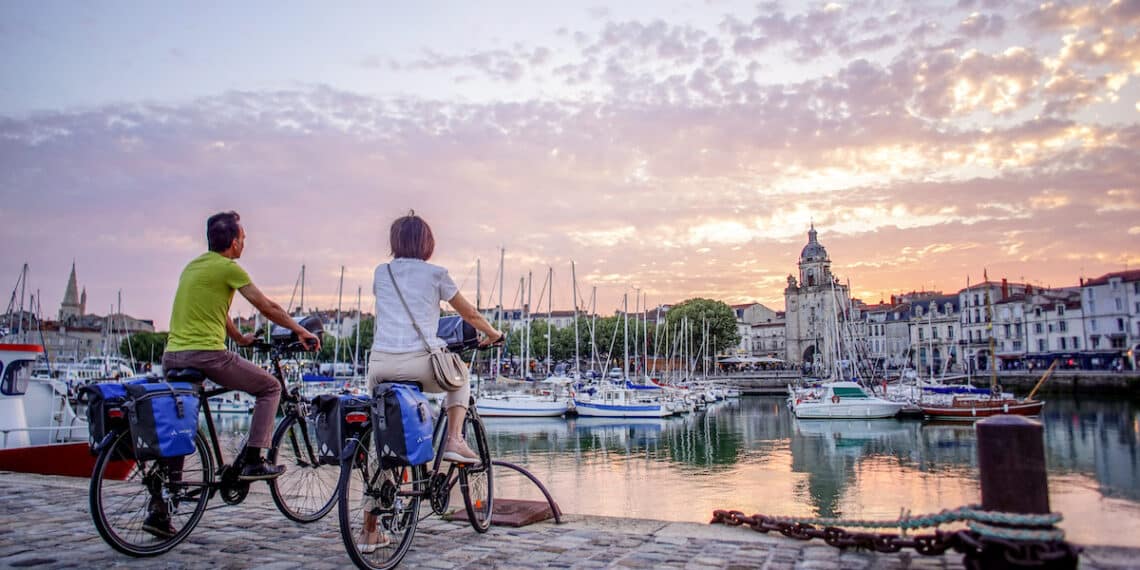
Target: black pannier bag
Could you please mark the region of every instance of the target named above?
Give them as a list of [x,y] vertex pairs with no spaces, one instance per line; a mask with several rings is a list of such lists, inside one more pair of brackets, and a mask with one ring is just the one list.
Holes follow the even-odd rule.
[[181,382],[153,382],[153,383],[126,385],[128,399],[126,406],[136,460],[147,460],[185,456],[194,453],[196,449],[195,441],[199,415],[199,393],[196,384]]
[[129,429],[126,409],[124,405],[127,399],[126,385],[146,382],[143,380],[136,380],[128,383],[110,382],[90,384],[81,387],[78,396],[81,403],[86,403],[85,415],[88,423],[90,452],[94,455],[99,453],[99,445],[107,434],[114,430],[124,432]]
[[458,353],[478,346],[478,334],[476,329],[470,324],[466,322],[459,316],[446,316],[438,319],[437,336],[446,342],[449,351]]
[[374,388],[372,406],[373,436],[375,446],[382,468],[426,464],[433,459],[432,437],[433,433],[433,417],[428,401],[418,386],[394,383],[381,383]]
[[343,451],[349,439],[358,437],[367,426],[370,418],[370,409],[371,399],[367,396],[345,394],[341,395],[319,395],[313,399],[313,420],[316,426],[318,460],[321,464],[332,465],[339,465]]

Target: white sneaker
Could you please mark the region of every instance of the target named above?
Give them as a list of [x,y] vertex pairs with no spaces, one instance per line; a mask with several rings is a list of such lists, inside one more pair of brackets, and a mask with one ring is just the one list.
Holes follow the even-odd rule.
[[386,547],[391,544],[391,540],[386,533],[375,532],[371,533],[363,532],[357,541],[359,551],[363,554],[370,554],[381,548]]
[[443,460],[455,463],[473,464],[477,464],[481,461],[479,455],[469,447],[464,439],[453,440],[449,439],[445,444],[442,456]]

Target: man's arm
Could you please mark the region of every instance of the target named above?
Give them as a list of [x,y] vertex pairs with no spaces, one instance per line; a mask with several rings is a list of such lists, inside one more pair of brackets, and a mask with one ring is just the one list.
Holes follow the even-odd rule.
[[246,346],[252,343],[254,339],[252,334],[248,335],[243,335],[237,327],[232,319],[226,318],[226,330],[228,337],[235,341],[240,346]]
[[260,312],[267,318],[274,323],[294,331],[306,346],[316,350],[320,348],[320,339],[301,326],[288,315],[283,308],[265,296],[254,284],[251,283],[240,288],[239,292]]

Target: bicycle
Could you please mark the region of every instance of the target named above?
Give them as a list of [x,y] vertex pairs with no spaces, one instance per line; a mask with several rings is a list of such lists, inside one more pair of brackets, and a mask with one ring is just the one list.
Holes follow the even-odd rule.
[[[464,420],[464,436],[481,458],[477,464],[449,463],[446,470],[441,469],[443,448],[447,425],[447,416],[441,408],[433,433],[434,458],[429,469],[427,464],[408,466],[388,466],[381,464],[375,446],[371,444],[372,431],[364,420],[356,424],[361,426],[347,441],[338,482],[338,516],[341,536],[349,556],[357,567],[367,569],[389,569],[399,564],[411,546],[420,518],[421,501],[427,499],[432,511],[425,516],[441,515],[447,512],[454,487],[459,485],[468,519],[475,532],[484,533],[490,528],[493,509],[493,465],[485,428],[472,396]],[[381,540],[377,543],[361,544],[360,539],[370,534]]]
[[[199,383],[198,393],[209,439],[199,430],[195,437],[195,451],[191,455],[170,459],[139,461],[134,458],[130,432],[124,424],[110,430],[97,446],[98,454],[90,484],[89,503],[94,523],[101,537],[117,551],[136,557],[156,556],[167,552],[187,538],[201,519],[210,498],[218,493],[227,505],[239,505],[248,495],[251,481],[239,480],[244,449],[238,452],[234,464],[225,463],[209,405],[209,398],[229,392],[227,388],[206,389],[201,383],[206,379],[197,369],[186,368],[168,371],[168,381],[189,381]],[[286,465],[286,471],[277,478],[268,480],[272,501],[288,519],[303,523],[315,522],[329,513],[335,503],[338,468],[319,462],[316,426],[309,423],[310,403],[301,397],[300,388],[287,389],[280,361],[286,354],[308,350],[293,336],[270,343],[260,341],[252,345],[255,350],[269,352],[274,374],[283,389],[279,407],[284,416],[277,424],[267,455],[269,462]],[[152,509],[165,507],[175,533],[169,536],[158,536],[143,528]]]

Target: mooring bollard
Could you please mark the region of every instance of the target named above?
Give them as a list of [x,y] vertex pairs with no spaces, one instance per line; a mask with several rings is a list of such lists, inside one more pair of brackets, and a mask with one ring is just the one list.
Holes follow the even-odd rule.
[[981,547],[978,553],[968,553],[963,562],[970,568],[1021,568],[1025,567],[1067,569],[1077,567],[1079,550],[1061,539],[1048,537],[1054,525],[1034,521],[1032,515],[1046,515],[1050,513],[1043,433],[1042,425],[1036,421],[1022,416],[998,415],[976,423],[980,485],[983,512],[1009,514],[1000,521],[971,527],[978,533]]

